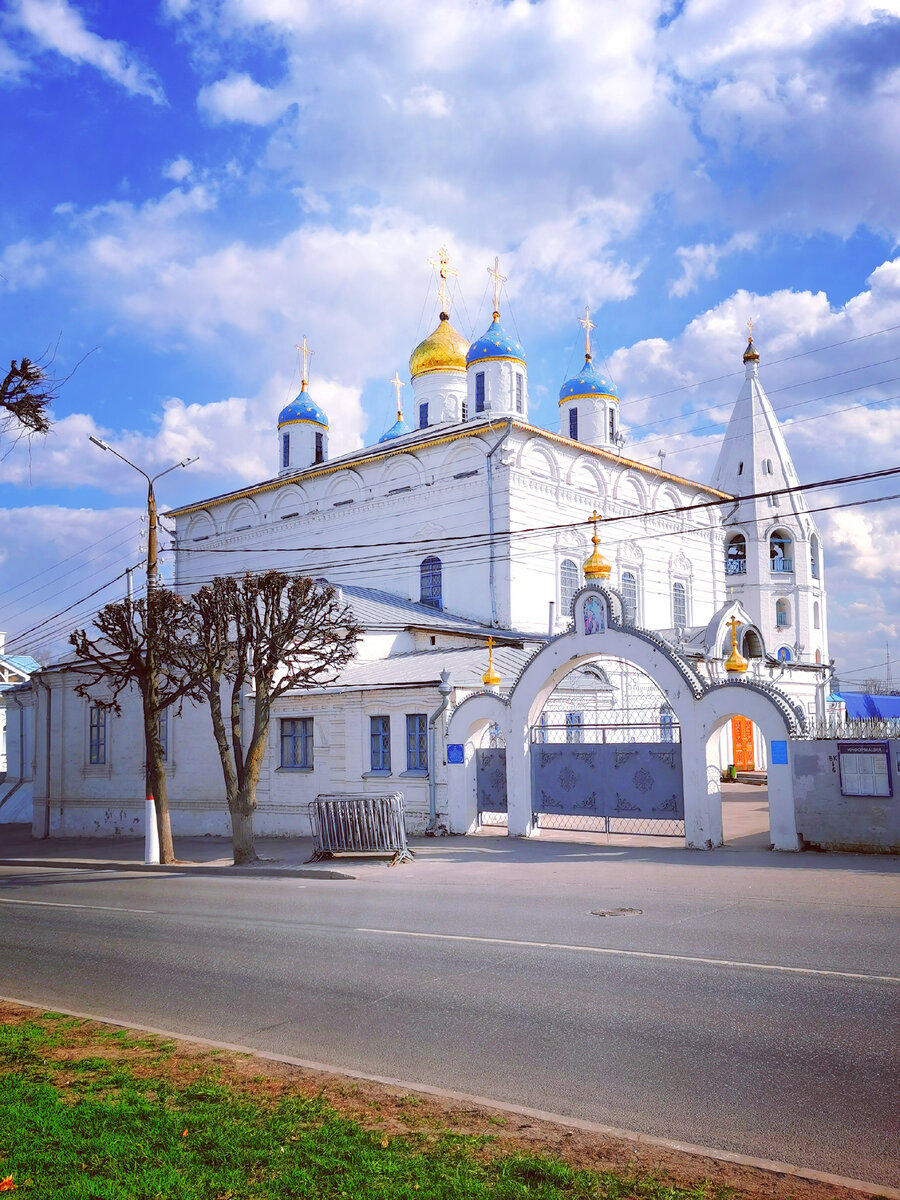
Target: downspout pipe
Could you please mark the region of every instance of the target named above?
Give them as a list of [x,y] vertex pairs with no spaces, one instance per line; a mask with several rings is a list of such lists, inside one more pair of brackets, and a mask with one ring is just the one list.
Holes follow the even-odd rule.
[[491,608],[491,626],[498,626],[495,588],[495,531],[493,497],[493,485],[492,462],[493,456],[506,440],[512,429],[513,419],[509,418],[504,431],[487,455],[487,475],[489,510],[489,588]]
[[442,698],[439,706],[429,718],[429,770],[428,774],[429,796],[429,815],[426,833],[431,836],[435,836],[437,823],[436,804],[436,724],[449,705],[449,699],[454,687],[449,680],[450,673],[448,669],[440,672],[440,682],[437,689]]

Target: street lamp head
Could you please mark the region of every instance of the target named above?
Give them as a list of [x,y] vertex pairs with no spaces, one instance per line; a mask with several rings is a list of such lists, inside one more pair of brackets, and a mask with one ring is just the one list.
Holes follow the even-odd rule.
[[199,456],[194,456],[192,457],[188,457],[181,461],[177,466],[184,468],[190,465],[194,462],[197,461]]
[[93,435],[89,435],[89,441],[103,450],[108,451],[112,448],[103,440]]

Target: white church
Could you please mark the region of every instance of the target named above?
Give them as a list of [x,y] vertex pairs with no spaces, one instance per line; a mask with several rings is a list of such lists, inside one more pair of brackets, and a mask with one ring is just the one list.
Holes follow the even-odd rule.
[[[784,693],[801,722],[823,718],[827,705],[829,666],[822,547],[786,445],[759,376],[759,354],[751,336],[743,356],[745,374],[710,482],[696,482],[629,458],[623,452],[617,390],[591,359],[589,312],[584,316],[585,363],[559,390],[559,429],[549,432],[530,423],[526,351],[504,328],[496,260],[492,322],[471,345],[451,324],[446,253],[441,253],[440,321],[409,357],[412,403],[403,412],[400,375],[395,374],[397,421],[374,445],[331,459],[328,416],[316,401],[304,339],[301,392],[279,413],[272,454],[278,470],[267,480],[175,509],[174,587],[188,593],[214,575],[276,568],[325,580],[339,588],[364,630],[356,659],[331,687],[282,697],[271,730],[255,823],[257,834],[307,833],[306,805],[319,794],[403,792],[411,832],[450,829],[447,789],[447,716],[480,689],[504,696],[536,653],[573,623],[573,600],[586,582],[600,581],[617,603],[624,623],[663,642],[701,679],[715,684],[737,677]],[[46,668],[27,702],[35,707],[32,742],[21,750],[34,769],[27,787],[36,835],[134,833],[143,819],[143,749],[137,705],[116,717],[76,696],[71,661]],[[547,700],[535,738],[604,742],[619,729],[650,729],[650,740],[669,740],[673,713],[656,681],[614,656],[574,671]],[[174,835],[229,832],[219,763],[206,710],[188,710],[163,722]],[[736,715],[718,735],[721,767],[766,770],[766,741],[748,719]]]

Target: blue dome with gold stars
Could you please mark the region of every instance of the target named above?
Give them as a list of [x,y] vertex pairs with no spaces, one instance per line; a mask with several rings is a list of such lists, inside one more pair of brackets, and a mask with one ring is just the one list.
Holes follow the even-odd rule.
[[390,429],[379,438],[379,444],[402,436],[407,433],[412,432],[410,427],[403,418],[401,414]]
[[516,360],[525,364],[525,354],[520,344],[505,332],[499,321],[499,313],[494,313],[492,325],[484,335],[471,344],[466,355],[467,365],[477,362],[500,358]]
[[588,356],[580,373],[564,383],[559,393],[560,402],[576,397],[597,395],[611,398],[618,401],[618,395],[612,382],[600,374]]
[[296,422],[308,422],[320,425],[326,429],[329,427],[327,415],[310,397],[304,386],[298,396],[285,407],[279,414],[278,423],[279,427],[284,424]]

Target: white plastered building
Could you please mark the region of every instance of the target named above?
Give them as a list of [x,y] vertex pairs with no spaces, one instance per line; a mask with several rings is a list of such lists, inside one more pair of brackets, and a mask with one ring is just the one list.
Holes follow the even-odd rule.
[[[621,454],[617,391],[593,364],[588,341],[583,369],[560,388],[558,433],[529,423],[527,363],[522,346],[504,331],[496,299],[492,324],[472,345],[453,327],[445,307],[437,327],[410,355],[413,428],[398,409],[397,423],[374,445],[328,460],[328,421],[304,372],[301,393],[279,414],[276,469],[270,479],[175,509],[175,587],[187,593],[214,575],[276,568],[327,580],[341,590],[364,629],[357,659],[329,689],[284,697],[278,702],[260,793],[258,833],[306,833],[305,805],[320,793],[403,790],[413,830],[446,824],[441,672],[450,672],[450,708],[482,685],[487,636],[494,636],[502,690],[546,639],[567,629],[598,513],[600,546],[628,621],[662,636],[711,681],[725,680],[733,627],[748,665],[747,678],[778,685],[809,719],[824,711],[828,658],[821,541],[799,492],[771,501],[756,494],[799,483],[760,378],[752,337],[744,356],[746,375],[711,484],[691,481]],[[50,709],[36,721],[35,832],[95,833],[134,830],[141,814],[143,765],[138,711],[104,719],[75,693],[76,672],[64,663],[44,674],[33,701]],[[219,766],[206,713],[188,708],[167,727],[170,804],[175,832],[227,832]],[[598,675],[597,697],[589,704],[584,677],[572,686],[585,713],[653,705],[653,685],[612,661]],[[764,746],[736,726],[722,733],[721,765],[738,760],[738,738],[745,767],[766,768]]]

